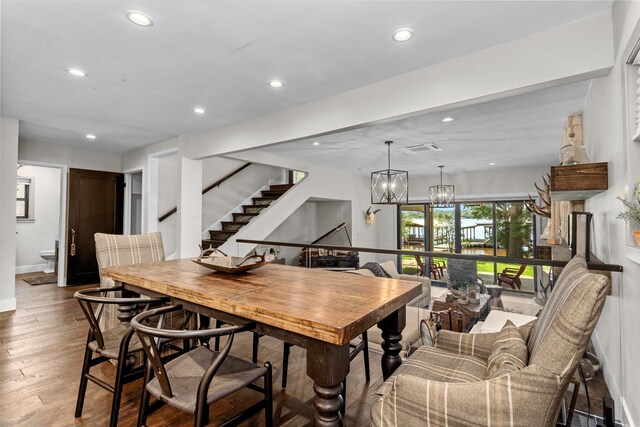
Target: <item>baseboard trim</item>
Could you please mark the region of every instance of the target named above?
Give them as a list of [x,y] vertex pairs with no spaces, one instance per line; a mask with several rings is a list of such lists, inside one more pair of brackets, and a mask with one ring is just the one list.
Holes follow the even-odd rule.
[[603,371],[603,375],[611,396],[614,400],[616,408],[616,413],[614,414],[617,423],[622,419],[623,411],[625,411],[623,398],[619,390],[620,390],[615,379],[611,374],[611,370],[609,367],[609,361],[607,358],[607,353],[601,345],[595,330],[591,337],[591,341],[596,352],[597,356],[600,360]]
[[10,298],[6,299],[0,300],[0,312],[15,311],[16,309],[16,298]]
[[20,266],[16,266],[15,269],[15,274],[21,274],[39,272],[43,272],[47,266],[46,262],[45,264],[32,265]]

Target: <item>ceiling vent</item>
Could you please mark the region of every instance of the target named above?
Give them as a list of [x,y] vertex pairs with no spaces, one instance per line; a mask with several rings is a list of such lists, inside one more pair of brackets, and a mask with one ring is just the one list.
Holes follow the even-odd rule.
[[442,151],[442,148],[441,148],[434,143],[426,143],[424,144],[423,144],[407,147],[406,150],[411,153],[416,153],[430,151]]

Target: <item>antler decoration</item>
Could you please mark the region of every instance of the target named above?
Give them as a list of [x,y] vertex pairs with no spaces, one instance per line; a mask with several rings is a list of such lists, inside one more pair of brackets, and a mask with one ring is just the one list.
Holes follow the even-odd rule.
[[371,211],[371,207],[369,207],[365,215],[365,221],[367,225],[372,225],[375,219],[375,215],[380,209],[374,210],[376,211]]
[[525,201],[526,208],[531,212],[536,215],[551,218],[551,212],[550,183],[549,185],[550,177],[548,173],[546,176],[542,176],[545,186],[544,190],[539,187],[536,182],[534,185],[540,198],[544,205],[542,206],[538,206],[529,194],[529,200]]

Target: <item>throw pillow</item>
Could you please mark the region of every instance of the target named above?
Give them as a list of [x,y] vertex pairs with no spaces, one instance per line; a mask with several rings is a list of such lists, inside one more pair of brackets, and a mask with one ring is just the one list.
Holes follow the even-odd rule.
[[524,338],[516,326],[508,319],[501,331],[498,334],[492,346],[490,354],[488,358],[487,371],[488,379],[496,378],[503,375],[514,372],[527,366],[528,360],[528,350]]
[[399,278],[399,274],[396,268],[394,261],[390,260],[382,262],[381,261],[380,265],[391,278],[397,279]]
[[369,262],[360,267],[363,269],[367,269],[371,271],[376,277],[380,277],[391,278],[391,274],[390,276],[378,263],[373,262]]

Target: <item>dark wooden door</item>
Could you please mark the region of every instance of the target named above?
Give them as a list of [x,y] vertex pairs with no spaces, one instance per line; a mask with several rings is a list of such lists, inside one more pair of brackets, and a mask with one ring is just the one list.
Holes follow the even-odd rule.
[[69,169],[68,201],[68,214],[67,231],[68,235],[67,248],[67,284],[71,285],[91,283],[98,283],[99,279],[95,250],[94,234],[98,232],[113,234],[122,234],[123,226],[124,175],[119,173],[77,169]]

